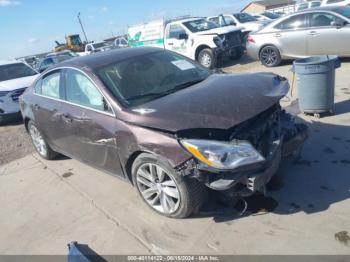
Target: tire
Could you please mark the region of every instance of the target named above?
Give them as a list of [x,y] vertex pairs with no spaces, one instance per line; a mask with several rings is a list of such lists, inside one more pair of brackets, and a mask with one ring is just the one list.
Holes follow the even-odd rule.
[[[204,185],[194,178],[185,177],[178,175],[170,165],[165,161],[160,159],[154,155],[146,153],[141,153],[135,160],[132,167],[132,178],[136,189],[143,200],[151,209],[164,216],[172,218],[185,218],[193,213],[198,211],[205,199],[206,194],[206,189]],[[152,167],[154,177],[150,171]],[[171,196],[167,194],[171,192]]]
[[200,64],[205,67],[209,69],[212,69],[216,67],[216,62],[217,64],[216,58],[212,50],[208,48],[201,50],[198,55],[198,57],[197,59]]
[[53,158],[57,157],[58,153],[52,150],[39,130],[37,126],[34,121],[30,120],[28,123],[28,131],[35,149],[40,156],[45,159],[50,160],[55,159]]
[[272,45],[268,45],[268,46],[263,47],[260,52],[259,57],[262,64],[267,67],[275,67],[281,64],[282,60],[280,53],[277,47],[276,47]]

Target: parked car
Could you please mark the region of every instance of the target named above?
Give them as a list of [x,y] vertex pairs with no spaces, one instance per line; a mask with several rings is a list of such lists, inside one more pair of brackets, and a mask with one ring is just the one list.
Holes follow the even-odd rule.
[[297,4],[296,9],[296,11],[301,11],[307,9],[319,7],[321,6],[321,1],[312,1],[308,2],[304,2]]
[[206,188],[247,196],[264,189],[266,184],[276,172],[282,158],[298,150],[306,136],[306,126],[294,124],[292,118],[281,109],[279,101],[290,88],[286,79],[271,73],[239,74],[214,74],[192,60],[173,52],[157,48],[143,47],[112,50],[108,55],[98,54],[66,61],[45,72],[21,98],[21,107],[25,125],[31,137],[36,150],[44,159],[52,159],[59,153],[79,160],[129,182],[134,186],[146,204],[162,215],[177,218],[187,217],[203,203]]
[[218,25],[203,18],[179,18],[168,20],[159,20],[144,24],[133,26],[128,28],[129,42],[130,47],[149,46],[157,47],[176,52],[197,61],[205,67],[211,69],[216,67],[218,61],[224,58],[228,57],[234,60],[239,58],[243,55],[244,49],[244,43],[241,30],[234,27],[220,28]]
[[30,66],[22,62],[18,61],[4,61],[0,63],[0,123],[6,122],[6,121],[18,118],[20,117],[20,111],[18,101],[19,97],[24,91],[28,87],[33,83],[38,74],[37,72],[33,70]]
[[209,20],[214,22],[218,24],[223,27],[228,26],[235,26],[242,29],[243,32],[248,32],[246,33],[257,31],[259,30],[269,23],[271,21],[259,21],[258,19],[251,15],[247,13],[236,13],[234,14],[222,14],[218,16],[216,16],[208,17]]
[[282,16],[276,13],[265,11],[265,12],[257,14],[252,15],[258,20],[261,21],[266,21],[264,20],[270,21],[268,20],[273,20],[277,19],[281,17]]
[[60,62],[74,58],[79,56],[73,52],[69,51],[60,51],[62,52],[57,52],[48,54],[45,58],[43,58],[39,65],[38,70],[41,73],[49,68],[55,64],[59,63]]
[[350,56],[350,7],[327,7],[323,8],[309,9],[283,17],[270,24],[260,31],[250,34],[248,38],[246,47],[249,56],[259,60],[266,66],[271,67],[279,65],[285,59],[289,59],[300,58],[317,55],[337,55],[341,57],[346,57]]
[[127,39],[123,37],[118,37],[120,38],[115,39],[114,44],[115,47],[120,48],[124,48],[129,47],[129,45]]
[[93,53],[101,52],[106,51],[113,49],[112,45],[107,44],[109,43],[103,42],[99,42],[95,43],[90,43],[85,46],[85,51],[83,55],[89,55]]
[[322,0],[322,2],[321,6],[350,6],[350,0]]

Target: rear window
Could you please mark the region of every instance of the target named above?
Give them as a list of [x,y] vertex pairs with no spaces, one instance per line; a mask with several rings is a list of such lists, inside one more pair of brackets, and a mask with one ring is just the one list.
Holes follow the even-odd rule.
[[14,63],[16,64],[12,64],[4,65],[0,66],[0,81],[5,81],[20,78],[25,77],[32,76],[37,74],[33,69],[26,65],[22,63]]
[[346,0],[328,0],[327,3],[327,4],[331,4],[343,2]]
[[250,15],[246,13],[237,13],[239,14],[234,14],[234,17],[241,23],[245,23],[249,22],[258,21],[256,18],[251,15]]
[[265,12],[261,14],[271,19],[276,19],[280,17],[280,15],[270,12]]

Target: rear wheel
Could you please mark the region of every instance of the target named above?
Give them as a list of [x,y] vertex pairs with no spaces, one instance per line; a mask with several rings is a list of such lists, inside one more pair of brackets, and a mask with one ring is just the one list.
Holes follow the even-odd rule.
[[34,121],[30,120],[28,123],[28,129],[31,139],[36,150],[39,154],[39,155],[45,159],[50,160],[55,158],[58,154],[50,148],[50,147],[37,127]]
[[142,199],[155,211],[165,216],[173,218],[184,218],[188,216],[199,209],[204,200],[205,192],[205,186],[195,179],[181,176],[176,173],[172,167],[165,161],[159,159],[154,155],[143,153],[135,160],[132,169],[132,174],[134,183],[137,190]]
[[198,62],[203,66],[209,69],[211,69],[215,68],[216,64],[216,58],[212,50],[208,48],[204,48],[206,49],[201,50],[198,55]]
[[262,49],[260,52],[260,60],[263,65],[267,67],[274,67],[279,65],[282,61],[282,59],[279,50],[274,46],[270,45],[262,48]]

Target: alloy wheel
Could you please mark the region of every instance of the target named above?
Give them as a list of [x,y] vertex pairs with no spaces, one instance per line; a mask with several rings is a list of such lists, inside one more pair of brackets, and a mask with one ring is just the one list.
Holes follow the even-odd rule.
[[211,56],[209,54],[205,53],[201,56],[200,62],[202,65],[208,68],[211,66],[212,62]]
[[160,213],[169,214],[176,212],[179,207],[180,203],[180,193],[174,179],[163,168],[158,165],[151,163],[145,163],[138,168],[136,175],[137,185],[141,195],[144,199],[149,205]]
[[42,136],[38,129],[37,129],[35,125],[31,125],[29,131],[34,145],[36,149],[39,153],[40,155],[45,156],[47,155],[47,147],[45,141]]
[[278,55],[275,49],[273,48],[268,47],[264,49],[261,54],[261,58],[264,64],[270,66],[275,64],[278,58]]

